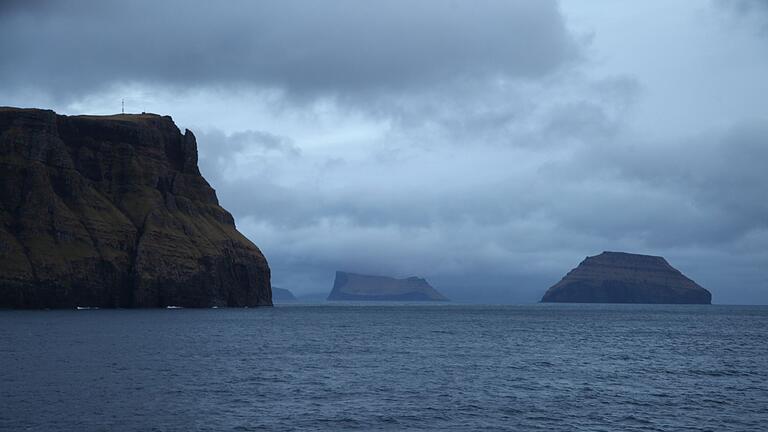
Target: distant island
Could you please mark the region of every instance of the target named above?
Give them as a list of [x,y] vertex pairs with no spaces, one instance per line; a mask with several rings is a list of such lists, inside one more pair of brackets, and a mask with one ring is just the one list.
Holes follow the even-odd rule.
[[547,290],[541,301],[546,302],[610,303],[692,304],[711,304],[711,293],[671,266],[663,257],[616,252],[604,252],[596,256],[588,257],[572,270],[559,282]]
[[219,205],[215,192],[199,172],[196,138],[188,129],[182,134],[170,117],[153,114],[126,114],[107,116],[66,116],[47,110],[0,107],[0,292],[0,308],[155,307],[271,306],[270,267],[259,249],[236,229],[233,216]]
[[333,288],[327,299],[333,301],[448,301],[448,299],[436,290],[424,278],[412,277],[401,279],[383,276],[373,276],[337,271]]
[[272,299],[273,303],[285,303],[296,302],[297,299],[291,291],[287,289],[272,286]]

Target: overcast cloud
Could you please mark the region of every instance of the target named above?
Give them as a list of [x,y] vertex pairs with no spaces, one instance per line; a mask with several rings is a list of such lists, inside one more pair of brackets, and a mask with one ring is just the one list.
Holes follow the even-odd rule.
[[0,77],[9,84],[43,86],[64,96],[74,96],[118,82],[149,82],[179,86],[234,84],[254,84],[279,87],[291,92],[327,93],[417,88],[439,82],[460,79],[472,80],[497,76],[538,77],[549,73],[578,56],[577,47],[568,35],[554,1],[481,0],[476,2],[431,0],[393,0],[370,3],[353,0],[316,1],[290,0],[268,2],[232,1],[223,6],[214,2],[199,2],[191,8],[186,0],[111,2],[88,0],[77,1],[17,3],[4,12],[2,50],[13,58],[13,67],[3,68]]
[[532,302],[585,256],[613,250],[661,255],[710,291],[719,303],[768,303],[768,169],[768,65],[767,10],[763,1],[715,0],[710,2],[522,1],[303,1],[208,3],[190,7],[188,2],[8,2],[0,10],[0,105],[48,107],[67,114],[117,112],[124,97],[128,111],[167,113],[199,138],[201,171],[216,189],[223,205],[234,213],[239,228],[263,249],[273,269],[273,283],[300,293],[329,291],[335,269],[402,276],[423,275],[455,300]]

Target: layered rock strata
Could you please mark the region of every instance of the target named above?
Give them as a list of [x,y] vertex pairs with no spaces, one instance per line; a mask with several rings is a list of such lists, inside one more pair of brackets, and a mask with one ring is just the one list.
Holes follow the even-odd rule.
[[0,108],[0,307],[13,308],[119,307],[165,307],[257,306],[271,304],[270,269],[260,250],[236,229],[232,215],[219,205],[215,192],[198,171],[196,138],[188,129],[182,134],[170,117],[151,114],[102,116],[63,116],[47,110],[7,108]]
[[436,290],[423,278],[413,277],[399,279],[383,276],[374,276],[336,271],[334,286],[327,300],[340,301],[447,301],[448,299]]
[[675,269],[663,257],[616,252],[604,252],[596,256],[588,257],[556,284],[547,290],[541,301],[546,302],[611,303],[657,303],[680,304],[711,304],[711,293]]

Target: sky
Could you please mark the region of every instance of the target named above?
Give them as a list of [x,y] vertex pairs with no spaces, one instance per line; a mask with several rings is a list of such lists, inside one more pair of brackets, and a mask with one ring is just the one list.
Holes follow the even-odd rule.
[[126,111],[171,115],[180,128],[193,130],[198,140],[201,172],[216,190],[222,205],[234,214],[238,228],[263,250],[271,266],[273,285],[290,289],[298,295],[329,292],[336,270],[401,277],[422,276],[455,301],[532,303],[585,257],[607,250],[659,255],[713,293],[713,303],[768,304],[768,46],[768,2],[760,0],[692,0],[688,1],[570,0],[371,0],[304,0],[205,2],[2,0],[0,8],[0,105],[48,108],[67,115],[117,113],[124,98]]

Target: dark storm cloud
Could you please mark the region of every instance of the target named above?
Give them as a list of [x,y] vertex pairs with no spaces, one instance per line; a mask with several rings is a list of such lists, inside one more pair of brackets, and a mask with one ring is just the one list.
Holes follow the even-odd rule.
[[345,90],[398,89],[456,79],[475,79],[492,76],[537,77],[553,71],[578,56],[577,47],[571,40],[554,1],[483,0],[470,2],[431,0],[390,0],[377,2],[289,0],[276,2],[101,1],[12,3],[0,11],[0,47],[4,58],[0,74],[4,86],[22,86],[71,96],[117,82],[153,82],[186,86],[250,83],[263,86],[278,86],[293,92],[331,92]]

